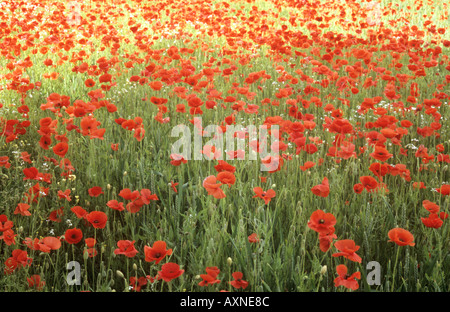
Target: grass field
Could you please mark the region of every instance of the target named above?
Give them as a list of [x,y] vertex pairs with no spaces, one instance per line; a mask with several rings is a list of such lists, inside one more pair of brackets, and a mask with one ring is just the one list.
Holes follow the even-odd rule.
[[[449,162],[450,136],[450,59],[449,7],[446,1],[290,1],[286,0],[242,1],[137,1],[1,1],[0,22],[0,291],[91,292],[129,291],[152,292],[347,292],[351,291],[450,292]],[[176,144],[183,135],[188,143],[177,151]],[[264,135],[256,136],[248,130],[252,127]]]

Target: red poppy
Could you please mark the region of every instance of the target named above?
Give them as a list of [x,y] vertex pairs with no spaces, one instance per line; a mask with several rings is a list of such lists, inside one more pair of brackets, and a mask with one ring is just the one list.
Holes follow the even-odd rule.
[[8,258],[5,262],[5,274],[10,274],[18,268],[24,267],[26,266],[30,266],[32,262],[32,258],[28,257],[27,251],[18,249],[16,249],[12,251],[12,256]]
[[70,202],[71,201],[71,197],[70,196],[71,190],[69,189],[65,190],[64,192],[60,190],[58,192],[58,197],[61,199],[65,199]]
[[360,263],[362,262],[362,258],[358,255],[355,252],[359,250],[360,246],[356,246],[355,242],[353,240],[347,239],[345,240],[340,240],[334,243],[334,246],[341,252],[332,254],[333,257],[337,257],[342,256],[352,261],[354,261]]
[[152,247],[146,246],[144,246],[145,260],[145,261],[150,262],[155,261],[155,264],[157,264],[167,255],[171,255],[172,253],[172,249],[166,249],[166,243],[163,241],[155,241]]
[[257,234],[256,233],[252,233],[252,234],[248,236],[248,241],[251,243],[257,243],[259,242],[259,238]]
[[130,258],[134,257],[138,252],[135,248],[134,243],[136,242],[134,241],[125,240],[121,240],[116,243],[119,248],[118,248],[114,250],[114,254],[119,255],[119,254],[124,255]]
[[439,228],[442,226],[443,222],[443,221],[439,216],[437,213],[430,213],[428,217],[426,218],[421,218],[422,223],[427,227],[432,228]]
[[175,193],[176,193],[178,192],[176,186],[180,183],[174,183],[172,180],[169,184]]
[[211,195],[218,199],[220,199],[226,197],[225,193],[220,189],[221,183],[215,183],[217,182],[217,178],[213,175],[211,175],[204,179],[203,183],[203,187],[205,188],[209,195]]
[[14,244],[14,245],[16,244],[15,239],[16,235],[17,236],[12,229],[9,229],[2,232],[3,235],[0,236],[0,241],[2,240],[4,241],[6,245],[10,246]]
[[364,185],[360,183],[358,183],[354,185],[353,188],[354,192],[358,194],[362,193],[364,189]]
[[65,142],[59,142],[53,147],[53,151],[54,153],[62,158],[64,158],[67,152],[69,147],[67,143]]
[[226,171],[221,171],[223,172],[218,173],[217,178],[220,182],[229,186],[229,187],[235,183],[236,179],[234,174],[230,172]]
[[126,208],[123,205],[123,203],[119,202],[116,200],[109,200],[106,205],[110,208],[115,210],[122,211]]
[[141,277],[137,279],[137,278],[133,276],[131,277],[130,278],[130,284],[131,288],[133,291],[140,292],[142,287],[146,285],[148,282],[146,277]]
[[92,197],[97,197],[102,194],[104,194],[104,192],[103,192],[101,187],[97,186],[93,187],[88,190],[89,195]]
[[124,188],[126,189],[121,190],[118,195],[124,199],[126,200],[130,200],[134,201],[135,200],[140,196],[139,191],[135,190],[136,191],[132,191],[128,188]]
[[27,276],[27,279],[28,285],[30,288],[34,288],[39,291],[41,291],[45,285],[45,282],[41,280],[41,279],[40,275],[35,274],[28,278]]
[[58,250],[61,246],[61,242],[60,238],[54,237],[50,237],[50,236],[42,239],[42,243],[52,250]]
[[244,289],[248,287],[248,282],[242,279],[243,277],[243,273],[239,272],[236,272],[232,273],[234,280],[229,282],[234,288],[239,289],[241,288]]
[[91,223],[93,227],[99,229],[103,229],[106,225],[107,219],[108,219],[106,214],[104,212],[98,211],[93,211],[86,215],[86,220],[90,223]]
[[158,271],[157,278],[158,280],[162,279],[167,282],[169,282],[173,279],[177,278],[183,274],[185,270],[181,270],[179,265],[175,263],[170,262],[165,264],[161,266],[161,271]]
[[12,228],[13,226],[13,222],[9,220],[8,219],[6,215],[2,214],[1,216],[0,214],[0,232],[3,232]]
[[19,214],[23,216],[31,216],[31,214],[28,210],[31,206],[25,203],[19,203],[16,208],[14,212],[14,214]]
[[264,190],[260,187],[256,187],[252,190],[254,191],[256,195],[253,196],[253,198],[260,198],[264,200],[266,205],[271,201],[271,199],[275,197],[276,196],[276,192],[272,189],[266,190],[268,191],[262,191]]
[[317,232],[320,234],[327,234],[330,232],[330,228],[332,228],[336,223],[336,219],[334,215],[330,213],[325,213],[324,211],[320,210],[316,210],[311,214],[310,219],[308,222],[308,227]]
[[359,271],[354,273],[351,275],[347,274],[348,270],[346,266],[341,264],[336,267],[337,274],[340,275],[334,280],[335,286],[336,287],[343,286],[349,289],[356,290],[359,288],[359,283],[358,285],[357,279],[361,279],[361,274]]
[[207,267],[206,270],[207,274],[200,274],[200,276],[202,279],[203,280],[197,284],[200,286],[207,286],[220,283],[221,281],[217,279],[217,277],[220,272],[220,270],[216,267]]
[[187,161],[182,155],[176,154],[171,154],[170,157],[173,160],[169,162],[174,166],[178,166],[182,164],[182,163],[185,164],[187,163]]
[[221,160],[219,160],[218,163],[218,165],[214,166],[217,172],[227,171],[233,173],[235,172],[236,168],[225,161]]
[[436,189],[437,192],[441,193],[441,194],[446,196],[450,195],[450,185],[442,185],[441,187]]
[[0,159],[0,167],[4,167],[8,169],[9,167],[10,169],[11,165],[9,162],[9,157],[7,156],[1,156]]
[[425,209],[427,210],[431,213],[435,213],[436,214],[439,212],[440,208],[440,206],[435,203],[428,200],[423,200],[422,204]]
[[337,235],[335,233],[334,235],[335,229],[334,227],[330,227],[328,233],[319,233],[319,249],[320,247],[321,251],[326,252],[330,249],[333,239],[337,239]]
[[71,210],[77,217],[78,218],[86,218],[87,214],[88,214],[87,211],[80,206],[75,206],[71,208]]
[[413,234],[408,231],[404,229],[400,228],[393,228],[395,229],[391,229],[388,233],[388,237],[391,239],[387,242],[393,242],[400,246],[406,246],[404,245],[415,246]]
[[375,178],[374,178],[370,176],[363,176],[359,178],[362,185],[363,185],[366,190],[370,192],[374,190],[378,187],[378,183]]
[[303,171],[305,171],[311,168],[315,165],[315,163],[311,161],[307,161],[303,164],[305,165],[300,166],[300,169]]
[[86,80],[85,81],[85,86],[89,88],[91,88],[95,86],[95,81],[93,79],[89,78]]
[[70,229],[66,230],[64,237],[65,237],[65,241],[70,244],[76,244],[80,242],[83,236],[83,234],[81,230],[76,228],[72,228],[74,229]]
[[375,146],[375,151],[369,155],[371,156],[371,157],[377,160],[385,162],[386,161],[390,158],[393,157],[393,154],[390,154],[387,150],[387,149],[382,146]]
[[328,179],[329,178],[325,177],[322,182],[322,183],[311,188],[312,193],[316,195],[317,196],[323,197],[327,197],[328,196],[330,191]]

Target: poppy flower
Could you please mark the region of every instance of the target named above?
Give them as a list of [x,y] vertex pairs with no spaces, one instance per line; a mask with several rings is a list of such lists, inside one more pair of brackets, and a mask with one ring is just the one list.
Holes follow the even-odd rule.
[[319,241],[319,248],[320,248],[322,252],[326,252],[330,249],[333,239],[337,239],[337,235],[333,233],[335,232],[335,228],[334,227],[330,227],[328,233],[319,233],[319,237],[318,235]]
[[388,233],[388,237],[391,239],[387,242],[393,242],[400,246],[406,246],[404,245],[414,246],[415,244],[413,235],[407,230],[400,228],[393,228],[395,229],[391,229]]
[[235,172],[236,168],[225,161],[221,160],[219,160],[217,165],[214,166],[217,172],[227,171],[233,173]]
[[359,178],[362,185],[363,185],[366,190],[370,192],[374,190],[378,187],[378,183],[375,178],[374,178],[370,176],[363,176]]
[[322,197],[326,197],[328,196],[330,191],[328,179],[329,178],[325,177],[322,182],[321,184],[314,186],[311,190],[314,195]]
[[173,190],[176,194],[178,192],[176,186],[180,183],[174,183],[172,180],[169,184],[169,185]]
[[86,215],[86,220],[90,223],[91,223],[93,227],[99,229],[103,229],[106,225],[107,219],[108,219],[106,214],[104,212],[98,211],[93,211]]
[[26,266],[30,266],[32,262],[32,258],[28,257],[27,251],[25,250],[16,249],[12,251],[12,256],[8,258],[5,262],[5,274],[10,274],[18,268],[24,267]]
[[158,271],[157,278],[158,280],[162,279],[167,282],[169,282],[174,279],[179,277],[180,276],[184,273],[184,270],[181,270],[179,265],[175,263],[169,262],[161,266],[161,271]]
[[71,197],[70,196],[71,190],[69,189],[65,190],[64,192],[60,190],[58,192],[58,194],[57,194],[60,199],[65,199],[70,202],[71,201]]
[[360,246],[356,246],[355,242],[353,240],[347,239],[345,240],[340,240],[334,243],[334,246],[341,252],[332,254],[333,257],[337,257],[341,256],[355,262],[361,263],[362,261],[361,257],[355,253],[359,250]]
[[30,277],[27,277],[28,286],[31,288],[35,288],[36,290],[41,291],[45,285],[45,282],[41,280],[41,279],[40,275],[35,274]]
[[200,276],[202,279],[203,280],[197,284],[200,286],[207,286],[215,284],[222,282],[216,278],[220,272],[220,270],[216,267],[207,267],[206,270],[207,274],[200,274]]
[[217,182],[217,178],[213,175],[211,175],[204,179],[203,183],[203,187],[205,188],[209,195],[211,195],[218,199],[220,199],[226,197],[225,193],[220,189],[221,183],[215,183]]
[[4,167],[8,169],[9,168],[11,167],[11,163],[9,163],[9,157],[7,156],[1,156],[0,159],[0,167]]
[[71,208],[71,210],[77,217],[78,218],[85,218],[88,213],[87,212],[87,211],[80,206],[75,206]]
[[217,178],[220,182],[229,186],[229,187],[235,183],[236,179],[234,174],[230,172],[226,171],[221,171],[223,172],[218,173]]
[[303,164],[305,165],[300,166],[300,169],[303,171],[305,171],[313,167],[314,165],[315,167],[315,163],[310,161],[307,161]]
[[256,187],[252,190],[254,191],[256,195],[253,196],[253,198],[260,198],[264,200],[266,205],[271,201],[271,199],[275,197],[276,196],[276,192],[272,189],[266,190],[268,191],[263,191],[261,187]]
[[12,228],[14,223],[8,219],[6,215],[2,214],[1,216],[0,214],[0,232],[3,232]]
[[64,158],[67,152],[69,147],[67,143],[65,142],[59,142],[53,147],[53,151],[54,153],[62,158]]
[[60,238],[54,237],[50,237],[50,236],[42,239],[42,243],[48,247],[51,249],[49,250],[58,250],[61,246],[61,242]]
[[336,223],[336,219],[334,215],[330,213],[325,213],[324,211],[320,210],[316,210],[311,214],[310,219],[308,222],[308,227],[317,232],[320,234],[327,234],[330,232],[330,228],[332,228]]
[[182,163],[185,164],[187,163],[187,161],[182,155],[176,154],[171,154],[170,157],[173,160],[169,162],[175,166],[180,166]]
[[233,286],[234,288],[239,289],[241,288],[244,289],[248,287],[248,282],[242,279],[243,277],[243,273],[239,272],[236,272],[232,273],[232,278],[233,276],[234,280],[229,282],[229,284]]
[[126,208],[123,205],[123,203],[119,202],[116,200],[109,200],[106,205],[110,208],[118,211],[122,211]]
[[25,203],[19,203],[16,208],[14,212],[14,214],[19,214],[23,216],[31,216],[31,214],[28,210],[31,206]]
[[130,284],[131,288],[133,291],[140,292],[142,287],[146,285],[148,282],[146,277],[141,277],[137,279],[137,278],[133,276],[131,277],[130,278]]
[[118,248],[114,250],[114,254],[119,255],[119,254],[124,255],[130,258],[134,257],[138,252],[135,248],[134,244],[135,242],[136,241],[123,240],[119,240],[117,243]]
[[439,188],[435,188],[437,189],[435,190],[443,195],[447,196],[450,195],[450,185],[443,185]]
[[93,187],[88,190],[89,195],[92,197],[97,197],[102,194],[104,194],[104,192],[103,192],[101,187],[97,186]]
[[336,267],[336,271],[339,276],[334,280],[335,286],[336,287],[343,286],[349,289],[356,290],[359,288],[359,283],[358,285],[357,279],[361,279],[361,274],[359,271],[354,273],[351,275],[347,274],[348,270],[346,266],[341,264]]
[[251,243],[257,243],[259,242],[259,238],[257,234],[256,233],[252,233],[252,234],[248,236],[248,241]]
[[14,244],[14,245],[16,244],[15,239],[16,235],[17,236],[12,229],[9,229],[2,232],[3,235],[0,236],[0,241],[2,240],[4,241],[6,245],[10,246]]
[[56,210],[52,211],[51,211],[48,219],[54,222],[60,223],[62,221],[60,217],[64,215],[64,207],[62,207]]
[[433,213],[437,214],[439,212],[440,208],[440,206],[435,203],[428,200],[423,200],[422,204],[425,209],[431,213]]
[[167,255],[171,255],[172,253],[172,249],[166,249],[166,243],[163,241],[155,241],[152,247],[146,246],[144,246],[145,260],[145,261],[150,262],[155,261],[155,264],[157,264]]
[[369,155],[371,156],[371,157],[377,160],[384,162],[391,158],[393,155],[394,154],[390,154],[387,149],[382,146],[375,146],[375,151]]
[[437,213],[430,213],[428,217],[426,218],[421,218],[422,223],[427,227],[432,228],[439,228],[442,226],[443,222],[443,221],[439,216]]
[[89,88],[91,88],[95,86],[95,81],[93,79],[89,78],[90,79],[85,80],[85,86]]
[[67,243],[72,244],[76,244],[80,242],[83,236],[83,234],[81,230],[76,228],[72,228],[74,229],[70,229],[66,230],[65,235],[64,233],[65,240]]
[[139,191],[131,191],[130,189],[126,188],[122,190],[121,190],[118,195],[123,198],[123,199],[128,200],[134,201],[135,200],[140,196]]

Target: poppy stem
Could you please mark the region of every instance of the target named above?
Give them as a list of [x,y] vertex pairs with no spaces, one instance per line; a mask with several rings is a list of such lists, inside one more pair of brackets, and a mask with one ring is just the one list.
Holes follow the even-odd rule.
[[391,292],[395,291],[394,290],[395,278],[396,271],[398,260],[400,248],[400,246],[397,246],[397,250],[396,257],[394,265],[393,274],[393,278]]

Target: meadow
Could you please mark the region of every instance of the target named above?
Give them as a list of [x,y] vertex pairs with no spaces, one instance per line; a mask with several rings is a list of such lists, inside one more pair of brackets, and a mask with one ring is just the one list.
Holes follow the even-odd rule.
[[[0,292],[374,292],[450,292],[450,227],[448,217],[450,205],[450,110],[450,22],[448,1],[393,0],[370,1],[208,0],[26,1],[2,0],[0,8]],[[231,137],[240,148],[213,144],[232,130]],[[184,132],[192,145],[174,153],[174,146]],[[249,128],[267,129],[266,137],[250,135]],[[194,143],[194,136],[200,137],[200,145]]]

